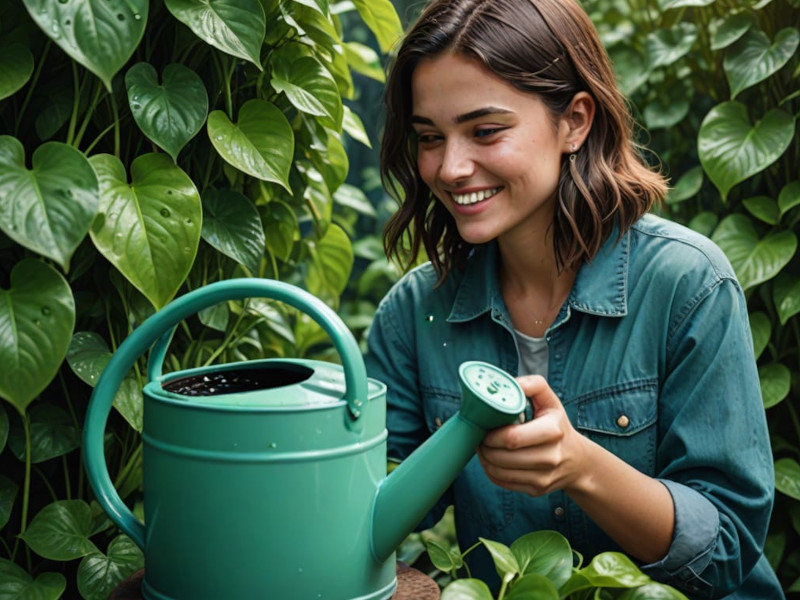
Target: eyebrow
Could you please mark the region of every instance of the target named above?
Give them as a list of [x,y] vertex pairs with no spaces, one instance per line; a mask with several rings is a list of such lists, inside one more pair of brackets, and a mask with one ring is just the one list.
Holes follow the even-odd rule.
[[[497,107],[489,106],[456,116],[454,120],[456,124],[461,124],[484,116],[496,114],[507,114],[513,111]],[[411,123],[429,125],[434,125],[433,121],[429,118],[416,115],[411,115]]]

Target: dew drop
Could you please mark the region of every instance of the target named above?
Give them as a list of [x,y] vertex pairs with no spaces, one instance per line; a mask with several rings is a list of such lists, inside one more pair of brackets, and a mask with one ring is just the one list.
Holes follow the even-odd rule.
[[185,224],[188,225],[192,225],[193,223],[192,219],[191,218],[187,218],[185,221]]
[[168,190],[166,193],[168,194],[166,195],[172,195],[173,193],[173,191],[172,190]]
[[429,322],[433,322],[434,320],[434,316],[429,314],[425,317],[425,321]]
[[43,306],[41,309],[41,313],[46,316],[50,315],[52,312],[51,308],[48,306]]
[[68,0],[58,0],[60,4],[66,4],[70,1]]
[[34,323],[37,327],[41,327],[41,321],[37,319],[34,322]]
[[443,347],[447,347],[448,343],[447,345],[447,342],[444,342],[443,345]]
[[160,213],[163,217],[167,218],[171,216],[171,212],[166,208],[162,208],[160,212]]
[[120,21],[124,21],[125,20],[125,16],[121,13],[118,13],[117,15],[117,19]]

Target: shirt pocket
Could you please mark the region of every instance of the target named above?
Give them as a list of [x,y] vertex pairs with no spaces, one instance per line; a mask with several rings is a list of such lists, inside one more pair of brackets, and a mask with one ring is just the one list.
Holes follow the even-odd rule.
[[578,411],[576,427],[584,435],[640,471],[651,476],[655,476],[655,452],[657,440],[657,419],[658,391],[657,380],[650,379],[631,382],[596,391],[577,400]]
[[424,388],[422,391],[425,423],[429,432],[433,433],[438,429],[460,409],[461,400],[460,395],[446,390],[430,388]]

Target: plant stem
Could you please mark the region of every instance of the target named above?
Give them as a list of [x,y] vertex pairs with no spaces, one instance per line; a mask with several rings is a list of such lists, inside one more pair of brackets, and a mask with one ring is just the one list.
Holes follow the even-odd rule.
[[[15,540],[14,544],[14,548],[11,554],[11,561],[14,561],[17,553],[20,541],[27,528],[27,524],[30,498],[31,474],[32,466],[31,447],[30,424],[29,417],[24,411],[20,411],[25,439],[25,467],[22,504],[21,521],[19,534]],[[27,550],[27,544],[26,546],[28,569],[30,572],[31,568],[30,554]]]
[[52,44],[52,41],[48,38],[31,80],[25,97],[17,115],[15,124],[14,135],[16,137],[18,136],[19,126],[23,119],[22,118],[26,110],[32,96],[33,91],[37,84],[44,64]]
[[76,127],[80,103],[81,91],[81,85],[79,79],[77,62],[71,62],[73,78],[73,106],[68,128],[66,142],[69,145],[73,145],[74,136]]
[[92,100],[84,116],[83,122],[74,138],[73,143],[75,147],[79,147],[85,132],[97,106],[102,92],[104,88],[102,82],[97,81],[96,90]]
[[109,96],[113,116],[114,132],[114,155],[121,160],[121,135],[118,109],[115,97],[112,92]]

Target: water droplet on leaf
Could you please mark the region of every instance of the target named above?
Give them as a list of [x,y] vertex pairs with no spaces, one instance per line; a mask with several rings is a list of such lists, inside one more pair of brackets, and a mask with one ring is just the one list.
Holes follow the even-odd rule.
[[46,316],[50,315],[52,311],[50,307],[48,306],[43,306],[41,309],[42,314]]
[[166,208],[162,208],[160,212],[160,213],[163,217],[167,218],[171,216],[170,210]]

